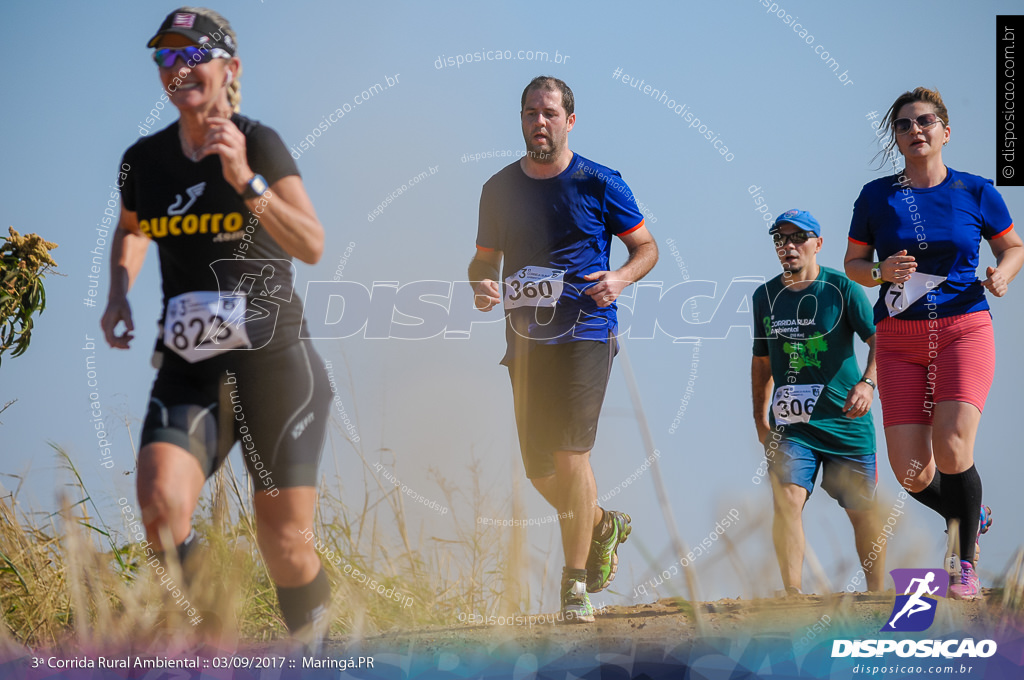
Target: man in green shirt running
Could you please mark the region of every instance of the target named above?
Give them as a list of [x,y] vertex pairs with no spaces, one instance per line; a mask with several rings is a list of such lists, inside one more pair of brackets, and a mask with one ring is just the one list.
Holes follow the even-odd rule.
[[[837,270],[817,265],[816,258],[823,242],[818,221],[807,211],[791,210],[780,215],[769,229],[784,272],[757,289],[753,297],[755,332],[751,370],[753,413],[758,439],[765,448],[774,501],[773,539],[786,594],[800,594],[804,543],[802,512],[821,468],[821,487],[845,509],[853,526],[856,548],[863,569],[851,580],[850,592],[865,575],[867,591],[882,591],[885,545],[876,508],[875,432],[870,410],[875,386],[874,327],[871,307],[862,289]],[[870,347],[866,370],[861,373],[854,351],[855,333]]]

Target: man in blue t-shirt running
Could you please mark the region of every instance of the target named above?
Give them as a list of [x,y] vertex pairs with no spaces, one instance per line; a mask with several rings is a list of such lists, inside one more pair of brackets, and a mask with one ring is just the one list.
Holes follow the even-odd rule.
[[[868,591],[880,591],[883,585],[885,545],[874,497],[877,484],[875,431],[870,411],[876,379],[874,336],[871,307],[862,289],[838,271],[817,265],[816,256],[822,244],[819,222],[807,211],[792,210],[779,215],[770,231],[784,272],[756,289],[752,301],[755,325],[751,374],[754,420],[759,440],[765,449],[773,493],[773,539],[786,594],[800,594],[804,543],[802,512],[821,468],[823,489],[845,509],[853,526],[856,547],[863,570],[850,582],[856,588],[864,575]],[[861,373],[854,351],[854,336],[859,336],[869,347],[866,370]]]
[[[618,173],[570,151],[567,138],[576,121],[572,90],[558,78],[540,76],[529,83],[521,98],[521,120],[527,155],[494,175],[482,189],[476,255],[468,268],[477,308],[485,312],[502,303],[505,309],[507,349],[502,363],[508,367],[513,389],[515,417],[526,475],[547,501],[559,511],[565,564],[561,581],[561,621],[594,622],[594,610],[586,593],[604,590],[617,572],[617,547],[630,533],[630,517],[624,513],[604,510],[597,505],[597,487],[589,459],[616,346],[616,300],[625,287],[645,276],[657,261],[657,249],[632,194]],[[612,236],[618,236],[629,250],[629,259],[619,270],[608,271]]]

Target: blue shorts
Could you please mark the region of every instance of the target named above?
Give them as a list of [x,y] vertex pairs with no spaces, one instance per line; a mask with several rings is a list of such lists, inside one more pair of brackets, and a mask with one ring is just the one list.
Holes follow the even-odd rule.
[[[777,448],[765,447],[769,471],[778,482],[794,484],[805,488],[810,496],[820,467],[824,468],[821,487],[844,508],[856,511],[870,509],[874,504],[877,481],[876,454],[842,456],[818,452],[800,443],[783,439],[777,442]],[[768,442],[775,441],[769,435]]]

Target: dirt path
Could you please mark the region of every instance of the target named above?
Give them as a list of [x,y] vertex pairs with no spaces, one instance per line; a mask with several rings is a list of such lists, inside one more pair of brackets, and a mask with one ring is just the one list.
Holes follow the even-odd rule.
[[[416,669],[450,671],[461,677],[501,676],[511,670],[526,672],[585,669],[608,664],[622,666],[631,676],[642,667],[647,674],[652,663],[666,671],[705,662],[729,672],[737,668],[774,668],[780,663],[795,668],[813,657],[831,667],[831,639],[895,637],[878,632],[892,612],[894,593],[848,594],[753,600],[725,599],[700,604],[697,614],[686,601],[671,599],[629,607],[612,606],[600,611],[594,625],[552,625],[550,613],[542,624],[525,618],[497,619],[490,625],[475,623],[391,633],[361,640],[336,640],[327,652],[357,649],[416,678]],[[985,589],[985,599],[967,602],[940,600],[933,625],[924,633],[896,634],[897,638],[985,637],[996,636],[1019,641],[1024,635],[1024,616],[1020,611],[1013,617],[1003,615],[999,594]]]
[[[877,632],[892,611],[894,595],[890,592],[879,594],[839,594],[829,597],[813,595],[774,599],[741,600],[728,598],[700,604],[701,631],[690,604],[678,599],[664,599],[651,604],[606,607],[599,612],[595,623],[587,625],[553,625],[554,614],[538,615],[533,623],[525,617],[496,618],[491,624],[471,622],[454,626],[391,633],[365,639],[364,643],[392,647],[413,641],[426,647],[453,648],[509,642],[528,644],[548,641],[559,644],[580,644],[598,637],[626,638],[639,642],[676,644],[683,640],[711,636],[768,636],[792,639],[795,645],[806,637],[810,641],[831,631],[862,635],[871,631]],[[928,633],[939,635],[954,631],[996,625],[1001,609],[991,589],[984,589],[986,598],[973,601],[940,600],[935,623]]]

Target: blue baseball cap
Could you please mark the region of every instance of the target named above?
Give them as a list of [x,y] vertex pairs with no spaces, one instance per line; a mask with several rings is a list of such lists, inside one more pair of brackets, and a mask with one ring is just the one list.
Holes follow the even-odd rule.
[[817,238],[821,235],[819,222],[807,211],[794,209],[785,212],[778,216],[769,229],[770,233],[778,229],[782,223],[790,223],[804,231],[811,233]]

